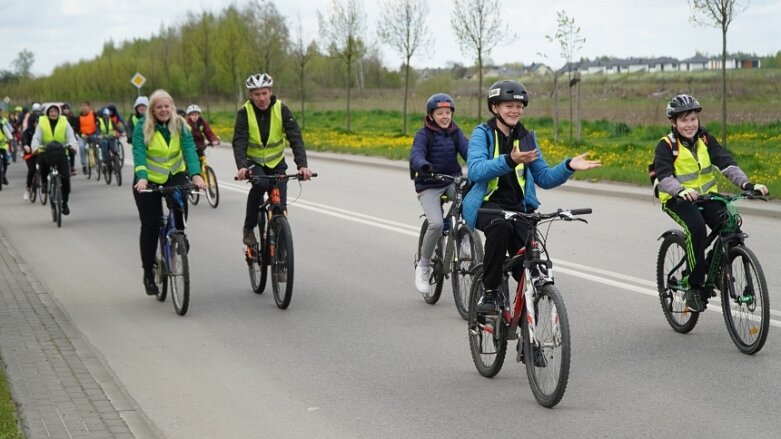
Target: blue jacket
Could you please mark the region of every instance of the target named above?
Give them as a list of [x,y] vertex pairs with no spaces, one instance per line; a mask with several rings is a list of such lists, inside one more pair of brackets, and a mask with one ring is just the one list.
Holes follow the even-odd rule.
[[[411,169],[418,172],[427,166],[431,167],[432,172],[454,176],[462,176],[461,167],[456,158],[459,154],[466,162],[467,156],[468,141],[462,131],[453,121],[445,131],[426,117],[424,126],[415,135],[409,159]],[[449,182],[433,181],[418,177],[415,180],[415,188],[418,193],[426,189],[448,186]],[[431,138],[431,145],[428,145],[428,138]]]
[[[474,229],[477,217],[477,211],[483,203],[483,199],[487,191],[488,182],[493,179],[512,171],[505,153],[494,159],[494,130],[484,123],[476,127],[469,142],[467,166],[469,180],[475,184],[464,199],[462,209],[463,215],[469,227]],[[526,165],[526,183],[524,189],[524,204],[527,211],[535,211],[540,204],[536,196],[535,183],[545,190],[564,184],[575,172],[568,167],[569,158],[551,168],[545,160],[537,144],[534,132],[530,132],[521,126],[520,149],[527,152],[537,148],[539,152],[539,158],[533,162]]]

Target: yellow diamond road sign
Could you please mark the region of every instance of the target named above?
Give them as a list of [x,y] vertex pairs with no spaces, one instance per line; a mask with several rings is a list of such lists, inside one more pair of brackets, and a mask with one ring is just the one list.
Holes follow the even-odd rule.
[[140,89],[143,85],[145,83],[146,79],[144,76],[137,72],[131,79],[130,81],[135,87]]

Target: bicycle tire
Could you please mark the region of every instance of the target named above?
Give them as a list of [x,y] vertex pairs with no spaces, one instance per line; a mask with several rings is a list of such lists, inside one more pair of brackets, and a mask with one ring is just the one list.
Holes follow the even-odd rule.
[[[724,289],[721,293],[722,303],[722,311],[729,334],[733,342],[740,351],[746,354],[752,355],[760,351],[765,343],[769,329],[770,309],[767,285],[763,270],[755,254],[748,248],[743,245],[738,245],[730,248],[727,262],[730,268],[724,271],[721,284]],[[734,265],[738,258],[742,260],[742,264]],[[749,295],[743,294],[749,291]]]
[[292,232],[287,218],[283,215],[273,216],[271,225],[274,229],[274,242],[273,251],[269,251],[272,290],[276,304],[279,309],[286,309],[289,305],[292,297],[294,276],[294,252]]
[[156,275],[155,278],[158,288],[158,293],[155,298],[160,302],[164,302],[166,300],[168,288],[167,262],[164,254],[165,252],[163,239],[160,239],[158,250],[157,258],[155,262]]
[[197,206],[200,200],[200,195],[195,191],[191,191],[188,195],[188,199],[191,204],[195,206],[196,204]]
[[186,235],[182,232],[178,231],[172,234],[171,241],[171,256],[172,265],[167,273],[170,285],[172,301],[175,311],[178,315],[183,316],[187,313],[189,307],[190,293],[190,282],[189,263],[186,239]]
[[263,237],[265,230],[266,212],[260,211],[258,218],[258,227],[254,232],[257,245],[253,247],[254,254],[252,258],[248,258],[248,267],[250,278],[250,282],[253,292],[257,294],[263,294],[267,280],[268,270],[268,254]]
[[672,273],[673,268],[686,258],[685,244],[682,238],[676,234],[671,234],[664,237],[660,246],[657,261],[657,287],[662,310],[669,325],[678,333],[687,333],[694,329],[698,321],[700,313],[688,311],[685,301],[685,293],[668,285],[670,278],[674,281],[680,281],[685,275],[684,271],[690,272],[687,261]]
[[561,294],[555,285],[547,284],[538,289],[533,300],[536,319],[535,337],[542,345],[536,356],[542,359],[538,363],[530,336],[527,319],[523,314],[520,320],[522,325],[524,354],[527,376],[533,395],[539,404],[549,408],[554,406],[560,402],[566,390],[570,368],[571,340],[567,313]]
[[212,167],[207,165],[205,169],[205,173],[207,177],[206,198],[212,208],[216,208],[219,203],[219,188],[217,178],[215,172]]
[[125,151],[121,141],[118,139],[116,139],[116,145],[117,155],[119,159],[119,167],[120,171],[121,169],[124,165],[125,157]]
[[92,170],[94,166],[94,154],[91,149],[89,145],[87,145],[87,157],[85,161],[86,163],[85,168],[86,166],[87,171],[85,175],[88,180],[91,179],[92,171]]
[[113,169],[117,186],[121,186],[122,185],[121,164],[120,157],[116,155],[115,155],[113,159]]
[[502,320],[502,313],[498,314],[495,319],[486,320],[478,316],[476,312],[476,305],[483,292],[483,287],[482,283],[483,273],[482,265],[477,265],[470,294],[470,304],[468,318],[468,335],[471,355],[475,366],[482,376],[490,378],[498,374],[502,367],[505,359],[507,347],[506,328]]
[[60,178],[59,176],[55,176],[51,181],[49,190],[50,190],[49,198],[53,222],[55,222],[58,228],[61,227],[62,211],[61,206],[62,206]]
[[469,304],[469,296],[471,289],[474,268],[478,263],[482,262],[483,256],[483,249],[480,235],[470,230],[466,225],[461,225],[457,230],[453,253],[454,255],[459,254],[461,243],[464,239],[469,239],[470,247],[470,252],[469,259],[462,259],[459,257],[457,263],[455,256],[452,262],[451,279],[455,305],[459,314],[464,320],[468,320]]
[[96,177],[96,182],[98,182],[101,180],[103,172],[103,167],[101,157],[97,156],[99,157],[96,157],[95,167]]
[[109,170],[108,165],[107,167],[105,164],[101,166],[103,171],[104,176],[104,180],[106,185],[110,185],[112,180],[112,178],[113,170]]
[[[441,236],[437,243],[431,259],[431,273],[429,282],[432,287],[428,293],[423,294],[423,298],[425,302],[432,305],[437,303],[440,298],[444,280],[443,265],[444,252],[442,246],[444,240]],[[428,227],[428,220],[424,219],[419,235],[415,266],[416,268],[420,258],[420,253],[424,237]]]
[[43,176],[39,174],[41,183],[38,188],[39,192],[39,197],[38,197],[41,204],[41,205],[45,206],[47,203],[48,199],[49,191],[48,187],[44,187],[43,185],[43,181],[47,181],[48,184],[48,177],[43,177]]
[[35,180],[35,176],[32,184],[31,187],[26,190],[28,190],[28,194],[29,202],[31,203],[35,203],[37,199],[38,192],[40,191],[40,187],[39,184],[41,183],[36,183]]
[[[4,185],[2,181],[2,179],[4,176],[4,166],[2,158],[0,158],[0,191],[2,191]],[[0,150],[0,154],[3,154],[3,150]]]

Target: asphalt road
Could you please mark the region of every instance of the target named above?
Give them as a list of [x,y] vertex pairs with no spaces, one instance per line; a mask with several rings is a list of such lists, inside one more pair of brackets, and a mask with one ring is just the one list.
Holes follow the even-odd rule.
[[[251,293],[242,252],[241,229],[247,188],[232,181],[234,166],[229,148],[218,148],[209,157],[221,182],[221,205],[215,210],[202,203],[192,208],[187,228],[191,245],[192,297],[189,314],[177,317],[169,300],[162,304],[143,294],[138,243],[139,222],[128,181],[121,188],[74,176],[71,213],[57,230],[43,207],[22,201],[24,165],[16,164],[9,169],[11,184],[0,193],[0,228],[48,286],[66,313],[158,429],[170,438],[225,437],[347,438],[352,437],[588,437],[777,437],[781,428],[781,342],[777,336],[781,320],[781,256],[778,251],[779,220],[746,214],[744,222],[750,245],[763,263],[775,308],[766,348],[753,357],[742,354],[733,346],[719,312],[706,312],[693,332],[682,336],[668,328],[655,295],[654,271],[659,234],[675,225],[652,202],[556,190],[539,192],[543,209],[593,207],[588,223],[558,223],[551,228],[549,243],[556,265],[556,284],[564,294],[574,340],[569,389],[555,409],[538,407],[529,389],[524,370],[509,354],[503,370],[492,380],[477,374],[469,353],[466,323],[457,315],[448,284],[438,305],[426,305],[414,287],[412,262],[421,213],[405,168],[368,166],[312,158],[309,166],[321,176],[300,186],[291,182],[288,192],[296,255],[295,289],[289,310],[277,310],[269,290],[261,296]],[[133,166],[124,167],[124,176],[129,181]]]

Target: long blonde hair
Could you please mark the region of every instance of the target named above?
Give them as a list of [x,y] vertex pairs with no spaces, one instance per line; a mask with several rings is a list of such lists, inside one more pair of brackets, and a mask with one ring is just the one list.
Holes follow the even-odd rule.
[[181,133],[184,121],[182,119],[176,112],[174,101],[170,94],[164,90],[159,89],[151,94],[143,128],[145,146],[149,144],[155,131],[155,125],[158,121],[154,115],[154,108],[158,101],[165,99],[169,99],[171,102],[171,116],[167,124],[168,129],[172,137]]

